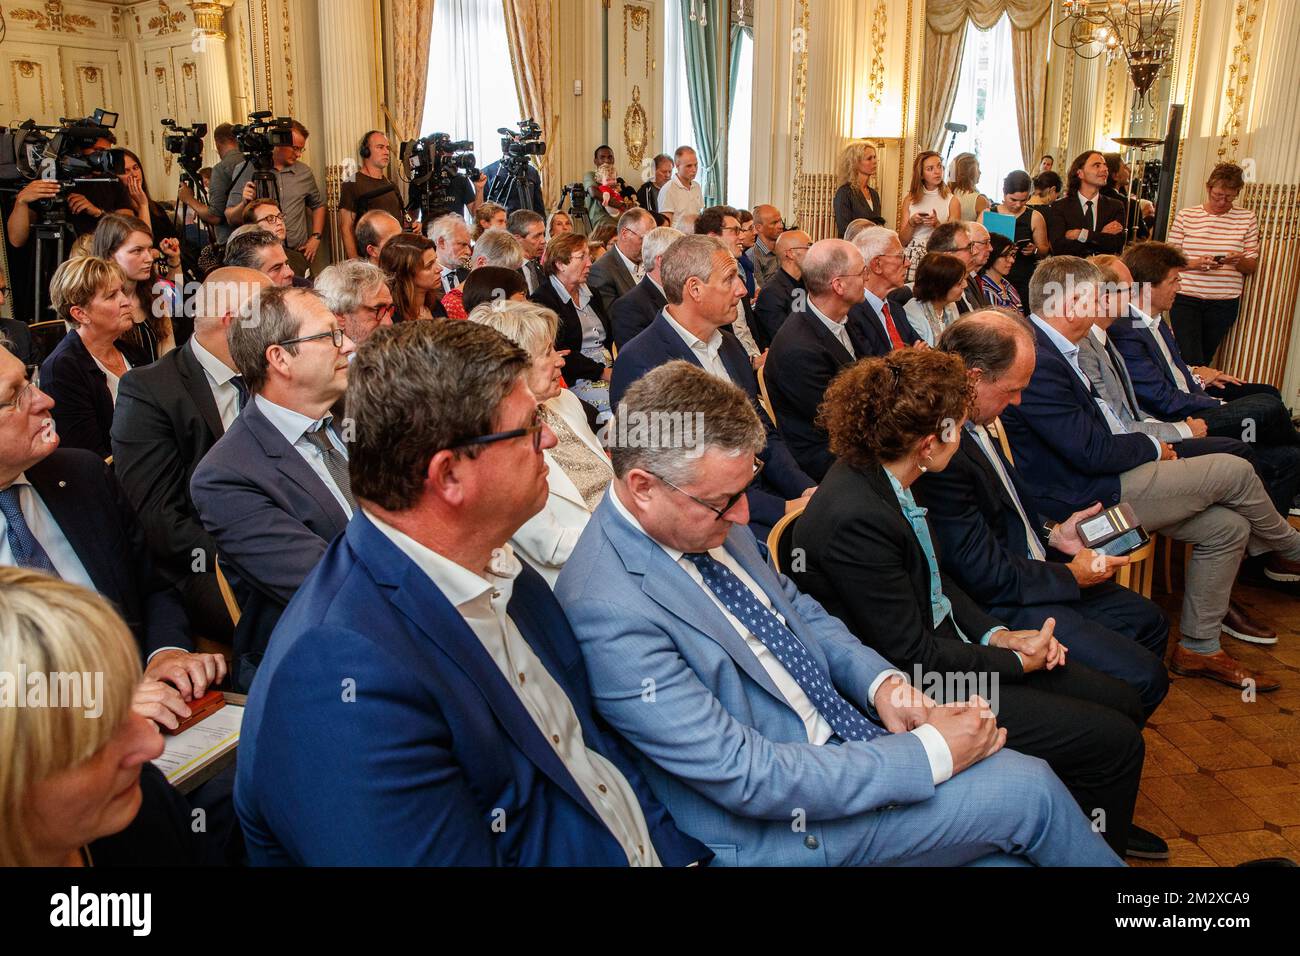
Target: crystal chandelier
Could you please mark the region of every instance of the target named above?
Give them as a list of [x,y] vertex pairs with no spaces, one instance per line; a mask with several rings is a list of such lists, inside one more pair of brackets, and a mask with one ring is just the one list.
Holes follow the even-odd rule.
[[1073,51],[1079,57],[1090,60],[1105,55],[1108,64],[1123,56],[1135,90],[1135,106],[1141,103],[1173,56],[1175,37],[1168,20],[1179,11],[1180,0],[1061,0],[1061,13],[1053,30],[1053,41],[1056,46]]

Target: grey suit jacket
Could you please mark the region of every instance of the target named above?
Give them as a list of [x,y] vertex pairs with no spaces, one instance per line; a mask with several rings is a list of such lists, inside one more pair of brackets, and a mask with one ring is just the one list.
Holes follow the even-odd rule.
[[608,316],[611,312],[614,301],[631,290],[636,284],[636,280],[624,264],[622,257],[611,242],[609,249],[591,268],[587,282],[588,287],[599,300]]
[[1119,353],[1103,347],[1091,333],[1080,341],[1078,358],[1080,367],[1096,389],[1098,393],[1130,431],[1151,435],[1159,440],[1171,443],[1182,442],[1186,436],[1180,432],[1175,423],[1151,420],[1142,417],[1127,369]]

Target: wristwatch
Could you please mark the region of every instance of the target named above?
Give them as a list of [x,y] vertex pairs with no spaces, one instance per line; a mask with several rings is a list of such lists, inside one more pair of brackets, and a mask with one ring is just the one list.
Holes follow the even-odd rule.
[[322,238],[322,232],[314,232],[309,235],[309,239],[313,238],[318,239]]
[[1045,522],[1042,529],[1045,534],[1049,542],[1052,536],[1059,526],[1059,522],[1048,520],[1050,521]]

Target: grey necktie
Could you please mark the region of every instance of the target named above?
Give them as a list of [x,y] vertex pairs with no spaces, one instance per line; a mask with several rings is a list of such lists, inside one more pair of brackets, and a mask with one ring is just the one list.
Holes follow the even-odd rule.
[[347,460],[333,444],[326,433],[327,426],[323,425],[319,428],[305,433],[304,437],[321,451],[326,468],[328,472],[351,509],[355,511],[356,506],[350,486],[350,479]]

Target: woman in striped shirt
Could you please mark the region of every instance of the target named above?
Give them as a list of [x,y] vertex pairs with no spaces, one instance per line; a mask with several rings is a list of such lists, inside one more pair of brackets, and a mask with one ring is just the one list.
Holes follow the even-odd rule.
[[1202,205],[1182,209],[1175,216],[1168,238],[1169,243],[1180,248],[1190,262],[1181,277],[1181,289],[1171,310],[1171,319],[1182,357],[1191,365],[1210,365],[1217,349],[1238,317],[1244,277],[1255,272],[1258,265],[1259,237],[1257,221],[1252,211],[1234,206],[1233,202],[1244,185],[1241,167],[1233,163],[1220,163],[1213,170],[1207,182],[1208,200]]

